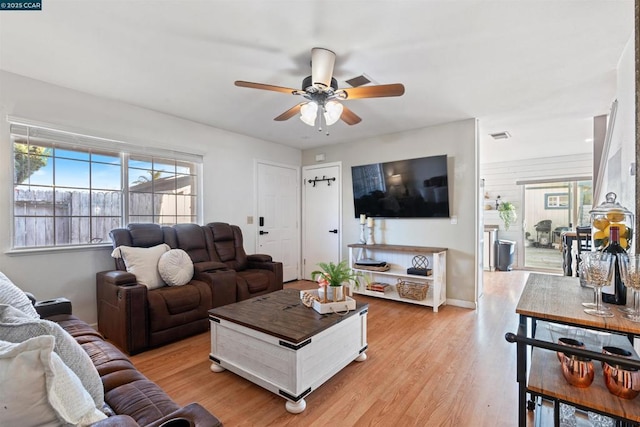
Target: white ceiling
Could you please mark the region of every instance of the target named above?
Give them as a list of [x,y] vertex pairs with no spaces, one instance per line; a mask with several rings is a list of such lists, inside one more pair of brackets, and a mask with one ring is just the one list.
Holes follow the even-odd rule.
[[[615,95],[617,62],[633,34],[634,0],[518,0],[425,0],[421,1],[401,0],[336,1],[324,0],[212,0],[166,1],[44,0],[42,11],[0,12],[0,69],[103,97],[109,98],[250,136],[303,149],[344,142],[474,117],[481,119],[481,150],[485,161],[502,160],[508,151],[531,157],[590,151],[591,118],[608,112]],[[344,101],[363,121],[352,127],[340,122],[331,127],[329,137],[294,118],[280,123],[272,119],[301,100],[288,94],[235,87],[234,80],[245,80],[297,88],[310,72],[310,48],[317,46],[332,49],[337,55],[334,76],[342,88],[345,80],[365,72],[377,84],[402,82],[407,90],[403,97]],[[495,142],[486,134],[506,130],[514,136],[507,142]]]

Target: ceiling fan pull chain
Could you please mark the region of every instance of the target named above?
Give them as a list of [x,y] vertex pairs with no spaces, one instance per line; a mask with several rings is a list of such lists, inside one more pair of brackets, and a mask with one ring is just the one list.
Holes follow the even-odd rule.
[[322,130],[322,124],[324,120],[324,122],[326,126],[326,136],[330,135],[329,127],[330,126],[326,125],[326,121],[325,117],[326,109],[324,102],[321,107],[321,114],[318,115],[318,120],[319,126],[318,131],[321,132]]

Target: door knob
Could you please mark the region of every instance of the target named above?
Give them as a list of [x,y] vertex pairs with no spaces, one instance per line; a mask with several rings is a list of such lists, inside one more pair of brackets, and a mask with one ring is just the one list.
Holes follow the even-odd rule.
[[260,230],[259,233],[260,235],[269,234],[269,232],[264,231]]
[[337,234],[338,232],[338,230],[336,229],[332,229],[334,230],[329,230],[330,234],[331,233]]

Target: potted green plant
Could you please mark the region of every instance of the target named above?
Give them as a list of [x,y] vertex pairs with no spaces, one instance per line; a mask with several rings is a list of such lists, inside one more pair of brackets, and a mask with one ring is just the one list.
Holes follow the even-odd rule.
[[348,265],[346,259],[336,264],[332,262],[326,263],[317,263],[321,270],[316,270],[311,273],[312,280],[317,280],[320,286],[319,292],[321,300],[325,300],[324,295],[328,299],[335,301],[344,300],[343,285],[353,282],[356,287],[359,283],[358,280],[360,274],[352,271]]
[[511,226],[517,219],[517,215],[515,206],[510,202],[502,201],[498,206],[499,216],[504,223],[506,231]]

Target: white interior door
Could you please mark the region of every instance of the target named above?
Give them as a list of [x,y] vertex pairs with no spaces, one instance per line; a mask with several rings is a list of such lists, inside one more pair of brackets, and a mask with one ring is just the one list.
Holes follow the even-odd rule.
[[311,280],[311,272],[316,270],[318,262],[339,262],[341,258],[341,250],[342,232],[341,228],[342,196],[341,172],[342,168],[340,163],[303,167],[303,278]]
[[298,279],[299,275],[300,246],[299,213],[299,169],[295,167],[258,162],[257,167],[257,205],[258,221],[257,252],[271,255],[274,260],[283,262],[283,278],[284,282]]

